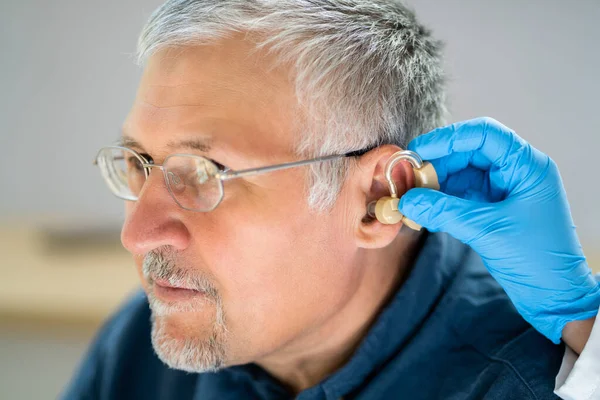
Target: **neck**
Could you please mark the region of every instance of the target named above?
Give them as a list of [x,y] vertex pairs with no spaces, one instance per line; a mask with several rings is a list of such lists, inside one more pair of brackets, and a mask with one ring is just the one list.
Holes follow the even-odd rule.
[[276,355],[272,355],[258,362],[258,364],[281,382],[288,386],[296,394],[315,385],[340,368],[348,361],[372,325],[380,311],[398,289],[415,257],[421,234],[399,234],[394,243],[378,251],[366,250],[356,259],[363,269],[361,281],[356,291],[342,309],[331,318],[290,345]]

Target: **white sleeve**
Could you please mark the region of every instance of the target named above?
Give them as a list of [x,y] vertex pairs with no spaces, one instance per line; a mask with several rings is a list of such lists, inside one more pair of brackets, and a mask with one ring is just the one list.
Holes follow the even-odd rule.
[[567,346],[565,352],[559,373],[556,378],[555,394],[565,400],[600,400],[600,310],[599,316],[596,320],[589,338],[582,352],[578,357],[576,353]]

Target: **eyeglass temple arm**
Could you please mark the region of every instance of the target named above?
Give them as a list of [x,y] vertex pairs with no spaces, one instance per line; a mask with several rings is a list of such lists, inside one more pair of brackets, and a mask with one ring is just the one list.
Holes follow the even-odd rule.
[[307,160],[292,162],[269,166],[235,171],[226,171],[218,173],[216,177],[222,181],[236,178],[246,177],[269,172],[274,171],[292,168],[296,167],[340,158],[361,156],[373,148],[369,148],[345,153],[347,154],[337,155],[325,156]]

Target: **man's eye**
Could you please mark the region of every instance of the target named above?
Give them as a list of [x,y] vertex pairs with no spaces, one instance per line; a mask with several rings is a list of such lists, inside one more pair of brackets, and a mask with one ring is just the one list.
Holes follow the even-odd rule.
[[222,172],[223,171],[228,170],[229,168],[218,162],[214,160],[210,159],[209,160],[217,166],[218,170]]
[[132,156],[128,157],[127,158],[127,163],[129,167],[137,170],[143,170],[143,167],[140,161],[136,157]]

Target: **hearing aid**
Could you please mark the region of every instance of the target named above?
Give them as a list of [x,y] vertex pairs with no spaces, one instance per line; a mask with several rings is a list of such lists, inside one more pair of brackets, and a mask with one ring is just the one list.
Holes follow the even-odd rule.
[[422,226],[409,219],[398,210],[399,201],[397,188],[392,176],[393,169],[398,162],[405,160],[411,164],[415,179],[415,187],[428,188],[436,190],[440,189],[438,177],[434,167],[430,162],[423,161],[421,157],[415,152],[408,150],[402,150],[393,154],[387,162],[385,168],[385,177],[389,186],[390,192],[390,196],[383,197],[378,200],[370,202],[367,207],[367,211],[368,215],[384,224],[395,224],[401,222],[411,229],[418,231],[422,229]]

